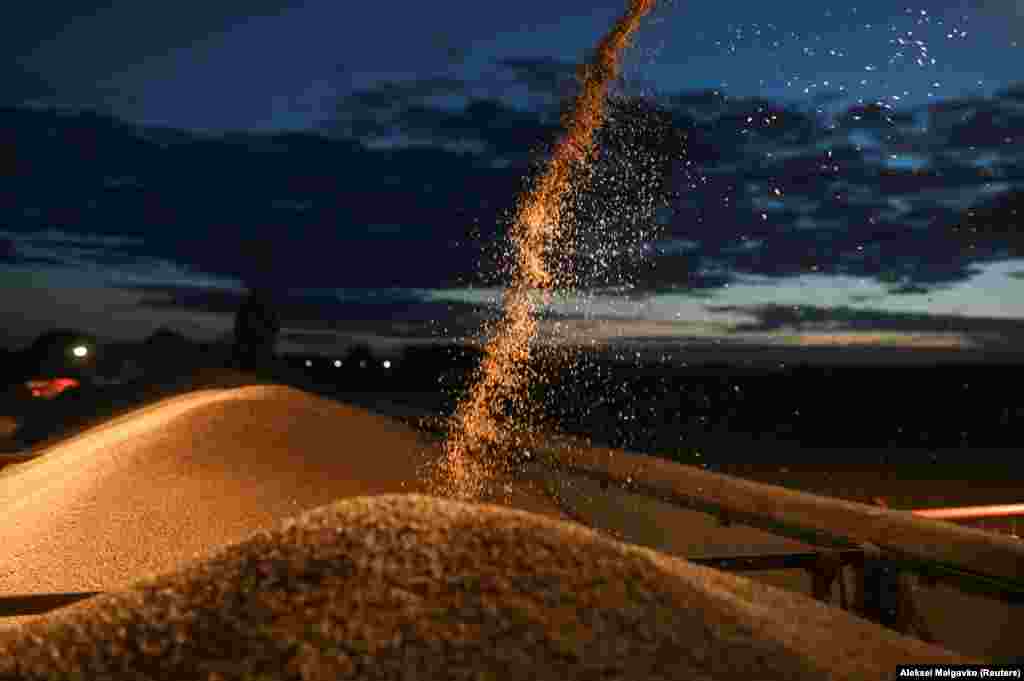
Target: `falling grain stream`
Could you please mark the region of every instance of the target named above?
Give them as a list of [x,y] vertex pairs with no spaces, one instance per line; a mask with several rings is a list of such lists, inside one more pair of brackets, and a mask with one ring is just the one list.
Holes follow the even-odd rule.
[[654,9],[655,0],[632,0],[628,10],[598,44],[592,60],[580,69],[580,92],[563,120],[565,132],[554,148],[543,175],[520,197],[511,233],[513,255],[510,282],[504,296],[502,317],[490,331],[482,360],[468,395],[460,402],[450,420],[444,458],[433,474],[432,486],[439,494],[465,499],[480,498],[501,462],[484,455],[488,452],[503,452],[516,443],[518,429],[502,424],[502,406],[523,401],[530,378],[531,347],[537,331],[537,303],[556,286],[573,286],[572,272],[554,264],[571,249],[561,207],[566,196],[582,187],[594,149],[594,135],[605,121],[607,91],[619,74],[621,56],[644,17]]

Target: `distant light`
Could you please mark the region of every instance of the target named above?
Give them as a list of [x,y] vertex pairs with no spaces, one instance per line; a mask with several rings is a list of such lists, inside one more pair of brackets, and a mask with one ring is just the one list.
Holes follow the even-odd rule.
[[33,397],[38,397],[46,399],[51,399],[71,388],[75,388],[80,385],[78,380],[71,378],[57,378],[53,379],[43,379],[27,381],[25,385],[29,388]]
[[361,369],[365,369],[367,366],[367,361],[365,360],[360,360],[359,363],[359,365]]
[[383,368],[388,369],[392,368],[391,367],[391,361],[389,360],[384,360],[382,363]]
[[307,359],[305,362],[305,364],[307,367],[311,367],[312,365],[312,361]]
[[336,368],[340,368],[342,364],[341,360],[334,360],[334,365]]
[[79,345],[74,347],[72,351],[75,357],[80,357],[78,358],[85,357],[88,353],[88,348],[83,345]]

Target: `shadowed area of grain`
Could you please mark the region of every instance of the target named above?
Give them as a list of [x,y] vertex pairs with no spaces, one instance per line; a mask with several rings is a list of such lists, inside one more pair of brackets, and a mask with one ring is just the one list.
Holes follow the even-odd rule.
[[0,633],[0,679],[54,679],[77,673],[87,678],[132,679],[164,678],[381,679],[887,679],[901,662],[958,662],[953,654],[901,636],[801,596],[605,538],[581,526],[499,506],[456,502],[412,494],[354,498],[310,511],[173,573],[141,582],[128,591],[97,597],[20,628]]
[[[122,416],[50,446],[39,458],[0,473],[0,594],[106,590],[122,588],[144,576],[164,572],[296,514],[345,497],[418,490],[417,467],[437,449],[411,429],[393,419],[280,386],[254,386],[229,390],[201,390],[173,397]],[[531,510],[546,510],[539,502],[532,507],[522,493],[516,501]]]

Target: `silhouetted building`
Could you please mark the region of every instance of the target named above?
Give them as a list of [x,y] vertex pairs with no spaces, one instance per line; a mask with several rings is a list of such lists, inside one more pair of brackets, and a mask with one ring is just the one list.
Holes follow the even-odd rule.
[[0,386],[7,386],[17,381],[17,374],[18,358],[16,353],[0,347]]

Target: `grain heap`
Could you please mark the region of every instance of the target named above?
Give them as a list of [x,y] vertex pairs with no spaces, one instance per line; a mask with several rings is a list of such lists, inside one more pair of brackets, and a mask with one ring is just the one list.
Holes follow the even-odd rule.
[[0,633],[0,679],[104,678],[109,679],[716,679],[890,679],[896,664],[915,662],[950,663],[961,661],[951,653],[896,634],[806,598],[608,539],[580,526],[498,506],[448,501],[420,495],[384,495],[349,499],[310,511],[173,573],[140,582],[129,591],[97,597],[20,628]]

